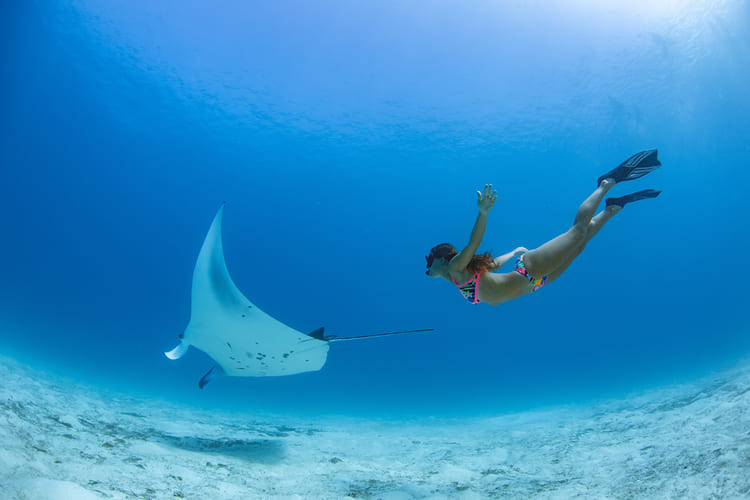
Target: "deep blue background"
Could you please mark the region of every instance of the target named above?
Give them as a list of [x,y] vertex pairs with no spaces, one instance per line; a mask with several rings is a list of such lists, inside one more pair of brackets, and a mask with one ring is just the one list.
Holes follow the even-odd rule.
[[[478,414],[603,397],[697,376],[748,355],[747,285],[750,77],[750,6],[739,0],[599,7],[595,2],[344,2],[13,0],[3,3],[0,24],[2,70],[0,100],[0,349],[37,366],[141,395],[265,411],[389,414]],[[302,332],[323,326],[341,336],[434,326],[438,333],[334,344],[323,371],[288,378],[224,379],[199,392],[197,382],[212,362],[196,349],[176,363],[161,354],[174,346],[188,319],[191,272],[202,240],[221,201],[228,201],[223,236],[229,269],[239,288],[263,310]],[[501,195],[492,215],[482,249],[498,254],[522,245],[532,248],[566,230],[597,177],[636,151],[658,146],[664,167],[644,179],[616,187],[615,196],[646,188],[663,189],[661,198],[630,206],[607,225],[563,278],[534,295],[497,307],[468,305],[448,284],[425,278],[423,256],[436,242],[466,243],[476,212],[474,191],[490,181]]]

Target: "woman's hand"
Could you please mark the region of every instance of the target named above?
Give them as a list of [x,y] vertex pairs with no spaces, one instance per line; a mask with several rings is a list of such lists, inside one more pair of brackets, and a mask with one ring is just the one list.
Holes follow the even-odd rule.
[[483,214],[487,214],[493,206],[497,199],[497,192],[492,190],[492,184],[486,184],[484,189],[484,193],[477,191],[478,199],[478,206],[479,212]]
[[524,247],[519,247],[513,251],[513,257],[518,257],[520,254],[528,252],[528,249]]

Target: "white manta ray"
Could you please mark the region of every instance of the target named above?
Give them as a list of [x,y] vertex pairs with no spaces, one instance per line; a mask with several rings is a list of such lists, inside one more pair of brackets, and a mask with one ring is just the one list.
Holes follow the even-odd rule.
[[326,362],[330,341],[337,341],[431,330],[418,330],[343,338],[325,337],[321,328],[308,335],[287,326],[265,313],[247,299],[232,281],[225,262],[222,240],[222,220],[224,203],[217,212],[202,246],[193,273],[190,321],[180,339],[180,344],[164,355],[173,360],[183,356],[191,345],[207,353],[217,364],[198,382],[200,389],[218,376],[280,376],[320,370]]
[[182,335],[180,344],[172,351],[165,353],[170,359],[177,359],[184,355],[190,345],[204,351],[218,364],[202,378],[199,384],[201,388],[217,375],[242,376],[280,376],[320,370],[326,362],[329,345],[322,335],[322,329],[314,332],[317,337],[306,335],[281,323],[262,311],[245,297],[232,281],[225,262],[222,240],[222,220],[224,204],[222,204],[215,217],[198,256],[193,275],[190,322]]

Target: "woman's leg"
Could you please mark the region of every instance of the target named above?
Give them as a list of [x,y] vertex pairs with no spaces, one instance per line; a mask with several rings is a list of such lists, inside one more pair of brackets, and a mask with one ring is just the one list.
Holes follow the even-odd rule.
[[590,223],[588,233],[582,244],[573,251],[558,268],[549,274],[546,283],[550,283],[559,277],[568,267],[582,252],[587,244],[612,217],[623,208],[619,206],[613,205],[608,207],[593,218]]
[[581,245],[585,245],[592,220],[597,209],[603,198],[615,183],[612,179],[603,179],[599,186],[581,205],[577,211],[573,226],[567,231],[537,248],[526,253],[524,260],[525,265],[528,271],[532,276],[539,277],[550,274],[565,263],[570,255],[578,249]]

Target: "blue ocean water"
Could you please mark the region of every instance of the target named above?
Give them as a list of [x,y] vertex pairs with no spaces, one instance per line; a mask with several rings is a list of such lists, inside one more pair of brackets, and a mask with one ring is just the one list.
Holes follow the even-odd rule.
[[[15,0],[3,3],[0,144],[0,349],[37,366],[143,396],[242,409],[308,413],[457,415],[493,413],[605,397],[701,375],[748,357],[748,211],[743,187],[749,182],[750,5],[741,0],[607,3],[588,2],[258,2]],[[224,243],[229,270],[240,289],[264,311],[302,332],[322,327],[340,336],[433,327],[437,333],[334,344],[323,371],[284,378],[225,378],[199,391],[197,381],[213,363],[197,349],[175,363],[164,358],[189,320],[190,274],[214,212],[226,200]],[[607,225],[562,278],[540,292],[500,306],[471,306],[446,284],[425,277],[423,256],[437,242],[467,242],[476,211],[474,190],[493,182],[500,194],[481,248],[499,255],[520,245],[533,248],[567,229],[580,202],[594,189],[597,177],[637,151],[658,146],[664,167],[643,179],[616,187],[615,196],[646,188],[663,189],[660,198],[629,206]]]

